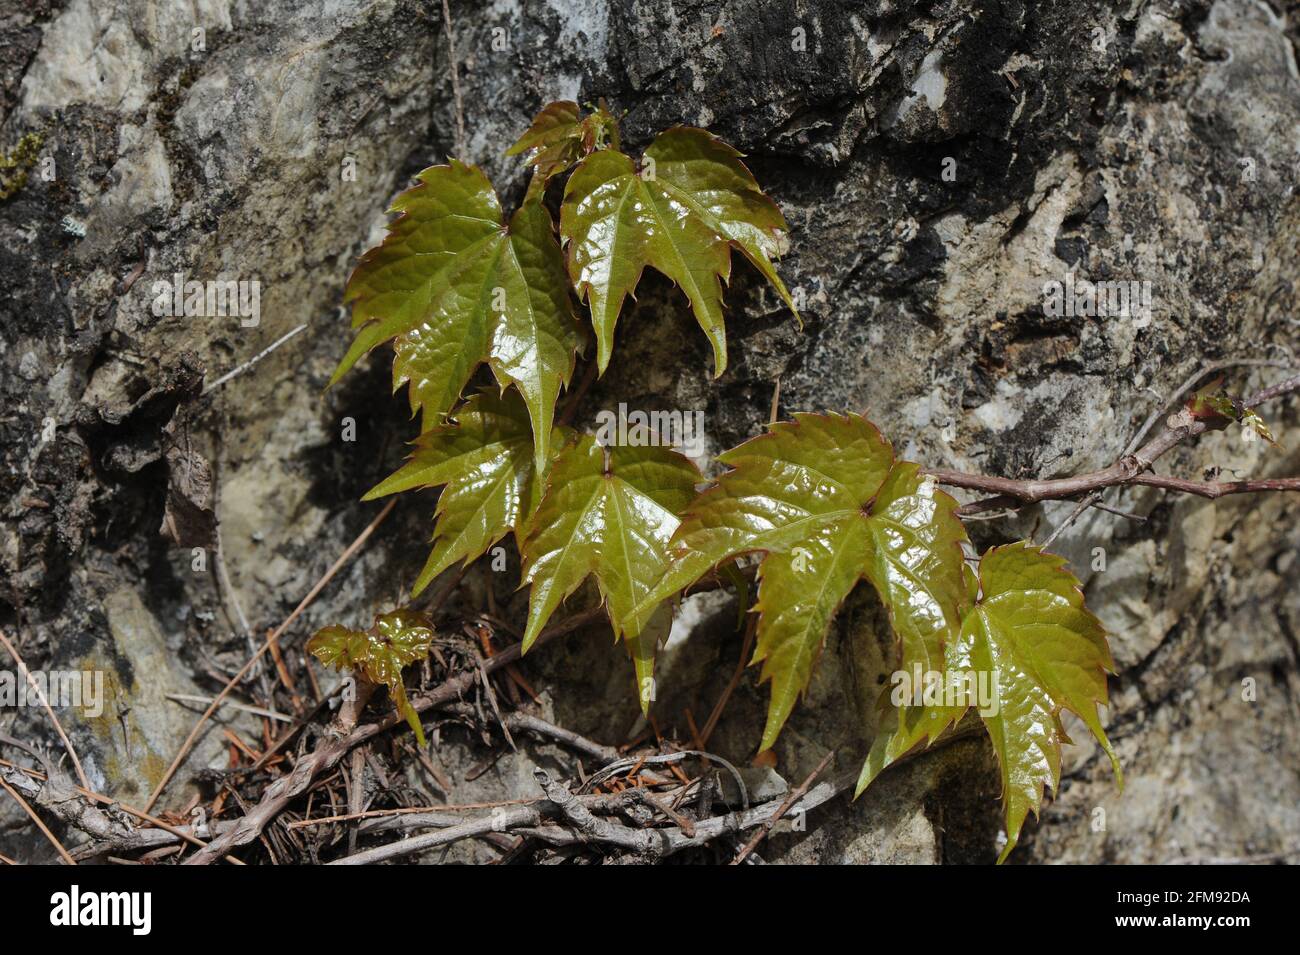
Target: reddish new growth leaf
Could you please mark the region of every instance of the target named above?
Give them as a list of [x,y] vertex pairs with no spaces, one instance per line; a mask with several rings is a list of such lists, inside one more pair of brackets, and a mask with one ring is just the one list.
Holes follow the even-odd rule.
[[602,99],[595,110],[583,117],[576,103],[569,101],[552,102],[539,112],[524,135],[506,151],[506,155],[515,155],[530,152],[527,164],[535,168],[535,177],[529,189],[543,188],[550,179],[566,171],[584,156],[607,146],[619,149],[619,125]]
[[434,636],[432,624],[424,614],[408,610],[396,610],[376,617],[373,627],[366,631],[356,631],[337,625],[324,628],[310,638],[305,648],[324,664],[338,670],[350,670],[377,685],[386,685],[395,707],[414,731],[421,747],[426,743],[418,715],[409,702],[402,679],[402,670],[408,665],[426,657]]
[[1239,397],[1229,394],[1220,387],[1223,379],[1221,375],[1204,388],[1197,391],[1186,403],[1187,410],[1196,419],[1205,420],[1210,428],[1221,429],[1234,420],[1248,430],[1244,436],[1257,435],[1275,447],[1276,443],[1270,429],[1254,408],[1248,407]]

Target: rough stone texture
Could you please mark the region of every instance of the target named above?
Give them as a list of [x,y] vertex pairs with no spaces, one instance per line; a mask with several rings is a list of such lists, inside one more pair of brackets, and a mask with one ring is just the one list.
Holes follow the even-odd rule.
[[[1110,463],[1151,409],[1201,363],[1235,357],[1289,360],[1296,341],[1300,10],[1262,2],[845,2],[834,0],[498,0],[452,4],[470,161],[482,164],[508,199],[522,190],[521,165],[500,155],[537,107],[556,97],[609,98],[632,148],[673,122],[705,125],[741,149],[792,222],[792,248],[781,269],[807,305],[802,332],[748,267],[738,266],[729,296],[732,367],[714,381],[705,340],[669,283],[650,275],[622,323],[612,368],[582,406],[705,409],[711,453],[755,433],[781,380],[781,410],[866,409],[906,454],[926,462],[1008,475],[1066,476]],[[355,500],[396,462],[413,428],[378,356],[332,391],[322,389],[349,336],[339,292],[354,258],[381,234],[386,202],[414,172],[453,151],[453,100],[440,4],[407,0],[42,2],[0,6],[0,150],[37,131],[54,178],[37,169],[0,212],[0,622],[34,667],[104,666],[114,675],[110,723],[63,715],[96,785],[127,800],[149,790],[194,719],[165,694],[209,692],[247,656],[240,611],[257,635],[279,622],[378,509]],[[1109,726],[1128,773],[1122,796],[1089,744],[1068,751],[1062,790],[1014,857],[1021,861],[1163,861],[1300,851],[1298,504],[1276,497],[1207,502],[1127,492],[1110,501],[1149,519],[1136,525],[1094,510],[1060,540],[1112,634],[1119,668]],[[813,814],[807,832],[775,836],[765,856],[790,861],[987,861],[998,837],[997,775],[986,743],[971,739],[898,769],[853,807],[843,800]],[[872,597],[858,592],[838,618],[808,696],[778,745],[778,773],[796,782],[833,746],[845,768],[860,758],[872,729],[871,706],[887,667],[884,623]],[[615,743],[637,729],[628,663],[598,627],[543,650],[524,664],[556,720]],[[302,619],[291,640],[326,622],[358,623],[400,598],[421,564],[433,497],[411,495]],[[679,625],[661,677],[660,727],[684,733],[682,708],[707,715],[740,652],[733,604],[716,599]],[[1295,399],[1267,409],[1287,451],[1214,434],[1163,465],[1189,477],[1212,465],[1244,477],[1300,473]],[[211,463],[229,591],[216,567],[158,533],[190,453]],[[1047,318],[1040,289],[1073,267],[1081,278],[1151,281],[1155,304],[1150,318]],[[261,281],[260,323],[154,315],[154,281],[185,277]],[[530,761],[568,757],[537,747],[501,759],[451,798],[486,799],[532,792]],[[743,763],[758,739],[765,694],[745,680],[710,746]],[[971,527],[981,546],[1047,530],[1070,505],[1053,505]],[[475,571],[446,608],[482,607],[489,586],[507,613],[520,607],[510,582]],[[224,764],[223,740],[214,728],[164,800],[182,806],[198,768]],[[485,758],[473,739],[449,728],[442,758],[452,778]],[[48,848],[4,806],[5,852],[38,859]],[[200,395],[208,384],[303,323],[308,329],[220,390]],[[0,732],[51,740],[39,713],[0,711]],[[1244,388],[1278,373],[1254,368],[1232,374]]]

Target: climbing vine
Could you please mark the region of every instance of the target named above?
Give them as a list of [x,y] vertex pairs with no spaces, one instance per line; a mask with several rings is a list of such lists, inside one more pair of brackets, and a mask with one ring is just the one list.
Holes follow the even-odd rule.
[[[457,160],[424,170],[389,210],[397,215],[382,243],[364,255],[346,287],[356,335],[333,381],[372,349],[391,342],[394,391],[404,385],[422,429],[404,466],[369,492],[368,499],[425,487],[440,487],[429,557],[414,585],[414,595],[454,564],[469,564],[509,534],[523,557],[522,580],[531,590],[521,650],[528,652],[563,601],[593,577],[612,628],[633,659],[639,704],[650,710],[656,649],[683,591],[707,577],[729,582],[748,600],[747,569],[756,574],[754,663],[771,694],[759,751],[771,748],[809,681],[836,610],[859,581],[868,581],[886,610],[896,639],[896,672],[914,678],[911,695],[886,687],[879,730],[860,773],[858,794],[891,763],[977,717],[986,729],[1001,770],[1007,858],[1027,816],[1059,782],[1064,710],[1080,718],[1121,773],[1098,712],[1108,702],[1106,675],[1114,670],[1106,635],[1063,559],[1025,540],[976,553],[961,520],[970,513],[938,485],[986,489],[1002,504],[1071,497],[1120,483],[1149,483],[1202,494],[1208,490],[1156,482],[1141,451],[1088,482],[1020,482],[955,474],[903,460],[872,422],[857,414],[798,414],[718,457],[725,470],[708,483],[689,459],[670,448],[603,444],[556,415],[582,355],[603,375],[615,348],[617,320],[648,265],[679,285],[712,349],[716,377],[728,364],[723,301],[735,252],[751,262],[799,322],[794,300],[774,265],[788,246],[787,223],[733,148],[701,128],[675,127],[659,134],[638,159],[623,151],[617,121],[603,103],[585,113],[574,102],[548,104],[508,153],[526,154],[532,180],[518,208],[507,216],[486,174]],[[433,634],[427,619],[401,612],[380,618],[367,634],[327,627],[310,646],[326,662],[359,670],[371,684],[386,684],[401,715],[423,736],[402,686],[400,668],[426,654]],[[1216,385],[1195,394],[1184,410],[1184,435],[1238,422],[1268,441],[1273,437],[1252,407]],[[500,387],[466,393],[475,371],[485,363]]]

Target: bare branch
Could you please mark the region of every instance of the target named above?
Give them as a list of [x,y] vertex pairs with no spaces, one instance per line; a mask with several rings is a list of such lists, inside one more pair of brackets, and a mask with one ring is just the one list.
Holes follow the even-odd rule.
[[[379,847],[330,863],[336,865],[359,865],[391,860],[486,833],[507,831],[537,839],[553,845],[605,844],[657,858],[668,856],[687,848],[702,846],[721,836],[768,824],[787,800],[783,796],[742,812],[716,816],[694,823],[694,835],[689,835],[677,826],[652,829],[636,829],[599,818],[596,826],[542,824],[544,820],[557,815],[565,815],[564,809],[551,798],[526,806],[500,811],[492,815],[462,821],[440,831]],[[855,771],[816,785],[782,812],[784,816],[816,808],[851,787],[858,777]],[[586,823],[591,811],[590,797],[569,795],[568,809]]]
[[[1197,436],[1208,430],[1208,422],[1185,413],[1179,413],[1170,417],[1161,433],[1137,450],[1126,454],[1108,467],[1094,472],[1065,478],[1024,480],[977,474],[970,474],[946,468],[923,468],[941,484],[984,492],[992,497],[963,506],[959,513],[964,515],[1016,503],[1021,505],[1050,500],[1071,499],[1110,487],[1140,484],[1212,497],[1257,490],[1297,490],[1295,480],[1247,482],[1185,482],[1146,473],[1159,458],[1186,439]],[[1300,375],[1295,375],[1244,399],[1245,404],[1252,407],[1272,398],[1300,390]]]
[[1268,491],[1300,491],[1300,477],[1295,478],[1200,482],[1153,474],[1143,474],[1133,479],[1131,483],[1187,493],[1213,499],[1232,494]]

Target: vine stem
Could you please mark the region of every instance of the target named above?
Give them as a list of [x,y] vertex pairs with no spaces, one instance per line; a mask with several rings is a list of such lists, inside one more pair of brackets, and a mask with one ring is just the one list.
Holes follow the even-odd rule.
[[561,426],[567,426],[571,424],[580,402],[597,376],[598,368],[597,361],[593,358],[586,367],[577,387],[569,397],[562,411],[557,420],[557,424]]
[[709,716],[703,728],[696,738],[697,748],[703,748],[714,730],[729,700],[740,682],[749,660],[756,633],[757,615],[751,615],[747,623],[741,653],[732,676]]
[[[1200,381],[1213,373],[1235,367],[1252,366],[1285,367],[1284,363],[1267,359],[1240,358],[1217,361],[1200,368],[1182,382],[1163,404],[1151,413],[1122,452],[1126,455],[1135,452],[1146,436],[1162,415],[1169,413],[1178,402]],[[1042,544],[1042,548],[1048,548],[1089,507],[1106,508],[1101,502],[1104,496],[1104,489],[1092,492],[1085,496],[1058,526],[1052,530]]]
[[770,832],[777,822],[787,814],[794,804],[804,797],[816,779],[831,761],[836,753],[832,750],[827,752],[823,758],[804,781],[781,803],[777,809],[759,828],[752,838],[745,844],[732,861],[730,865],[741,865],[757,848]]
[[[996,507],[1018,506],[1044,501],[1066,499],[1114,486],[1142,485],[1195,494],[1212,499],[1231,494],[1269,490],[1300,491],[1300,478],[1224,482],[1214,481],[1198,482],[1146,473],[1159,458],[1186,439],[1197,436],[1208,430],[1208,423],[1183,411],[1170,416],[1162,432],[1137,450],[1128,453],[1106,468],[1086,474],[1063,478],[1022,480],[979,474],[972,474],[945,468],[923,468],[941,484],[985,492],[995,496],[962,506],[957,513],[963,517]],[[1246,405],[1253,407],[1267,400],[1300,390],[1300,373],[1245,398]]]

